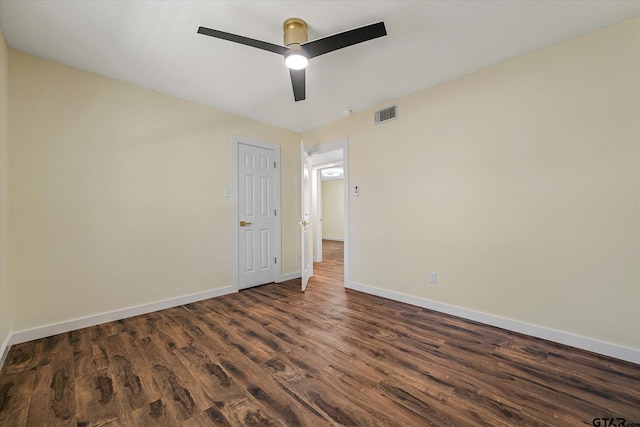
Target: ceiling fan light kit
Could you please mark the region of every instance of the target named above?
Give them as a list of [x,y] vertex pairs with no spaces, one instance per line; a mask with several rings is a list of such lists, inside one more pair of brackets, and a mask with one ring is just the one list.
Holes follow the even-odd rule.
[[284,39],[284,43],[290,50],[285,53],[285,63],[287,67],[293,70],[303,70],[308,64],[308,56],[305,51],[301,48],[301,44],[308,41],[307,29],[307,25],[304,20],[297,18],[289,18],[283,23]]
[[285,63],[287,67],[293,70],[300,70],[305,69],[309,61],[306,53],[300,48],[295,49],[293,48],[284,55],[285,59]]
[[197,33],[230,41],[268,51],[283,55],[286,65],[289,69],[295,102],[306,99],[305,88],[305,70],[310,59],[320,55],[387,35],[384,23],[380,22],[318,39],[308,42],[307,25],[305,21],[299,18],[289,18],[283,23],[284,35],[284,46],[279,45],[200,26]]

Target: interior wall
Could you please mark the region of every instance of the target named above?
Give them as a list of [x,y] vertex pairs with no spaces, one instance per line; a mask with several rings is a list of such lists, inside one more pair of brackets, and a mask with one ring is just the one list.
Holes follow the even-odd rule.
[[11,128],[12,157],[11,178],[12,202],[12,297],[14,332],[231,286],[231,205],[223,190],[231,185],[231,141],[232,133],[281,145],[282,219],[282,274],[299,273],[299,167],[300,134],[30,56],[10,50]]
[[[399,119],[373,127],[373,108],[303,135],[305,141],[313,146],[342,137],[349,137],[350,185],[359,185],[360,196],[350,199],[351,282],[381,289],[634,349],[640,349],[640,226],[640,123],[640,57],[639,18],[634,19],[512,60],[399,100]],[[429,284],[429,271],[438,272],[438,284]]]
[[330,240],[344,240],[344,197],[343,180],[338,180],[322,181],[322,238]]
[[3,35],[0,30],[0,359],[8,342],[11,328],[9,311],[11,307],[8,298],[9,276],[9,237],[8,233],[9,217],[9,95],[9,52]]

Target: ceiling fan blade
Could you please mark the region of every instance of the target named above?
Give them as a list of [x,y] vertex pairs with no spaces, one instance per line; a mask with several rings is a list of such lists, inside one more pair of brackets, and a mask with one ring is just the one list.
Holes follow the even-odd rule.
[[283,55],[290,49],[286,47],[246,37],[225,32],[200,26],[197,32],[201,34],[230,41],[249,46],[268,51]]
[[380,22],[372,24],[315,40],[301,44],[301,45],[310,58],[363,42],[387,35],[384,22]]
[[299,101],[304,100],[306,96],[305,81],[305,69],[297,70],[289,69],[290,73],[292,85],[293,86],[294,98],[296,102]]

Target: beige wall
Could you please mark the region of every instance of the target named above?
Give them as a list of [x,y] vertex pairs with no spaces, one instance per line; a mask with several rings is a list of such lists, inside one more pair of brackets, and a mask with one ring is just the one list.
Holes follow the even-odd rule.
[[9,214],[9,120],[9,52],[3,35],[0,30],[0,357],[2,357],[3,346],[9,337],[11,331],[8,294],[9,280],[8,266],[9,262],[9,238],[8,234]]
[[281,145],[282,217],[282,274],[299,271],[298,227],[296,213],[299,209],[299,134],[23,54],[10,51],[11,164],[12,278],[13,332],[226,287],[231,284],[231,200],[223,197],[224,188],[231,185],[231,138],[233,133]]
[[343,180],[332,180],[322,182],[322,239],[344,240],[344,197]]
[[[348,136],[350,184],[359,186],[360,198],[350,198],[351,280],[358,283],[640,350],[640,223],[639,18],[513,60],[399,100],[399,119],[379,126],[372,126],[373,109],[302,135],[311,146]],[[438,284],[428,284],[428,271],[438,271]]]

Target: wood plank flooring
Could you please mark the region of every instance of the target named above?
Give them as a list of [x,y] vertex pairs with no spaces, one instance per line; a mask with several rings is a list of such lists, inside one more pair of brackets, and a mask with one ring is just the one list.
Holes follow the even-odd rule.
[[323,263],[317,264],[306,293],[301,293],[299,280],[262,286],[234,294],[13,346],[0,375],[0,426],[472,426],[562,426],[595,425],[594,418],[625,418],[627,426],[640,421],[640,366],[342,288],[342,244],[326,241]]

